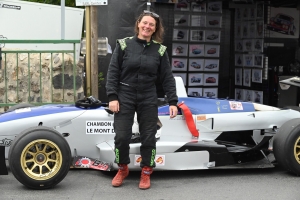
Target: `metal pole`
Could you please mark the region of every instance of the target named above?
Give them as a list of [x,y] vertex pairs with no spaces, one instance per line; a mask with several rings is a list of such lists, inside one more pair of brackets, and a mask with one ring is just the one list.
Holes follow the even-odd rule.
[[0,45],[0,69],[2,69],[2,49]]
[[86,6],[85,18],[86,24],[86,92],[87,96],[91,95],[91,30],[90,13],[90,6]]
[[65,39],[65,0],[61,0],[61,38],[62,40]]

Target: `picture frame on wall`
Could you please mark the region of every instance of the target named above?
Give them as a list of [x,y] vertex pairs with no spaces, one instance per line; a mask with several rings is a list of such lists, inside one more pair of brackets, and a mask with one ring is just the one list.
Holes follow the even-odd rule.
[[191,86],[199,86],[203,85],[203,73],[189,73],[188,76],[188,85]]
[[242,86],[242,81],[243,79],[242,76],[243,78],[242,73],[242,68],[235,68],[235,85],[239,85]]
[[256,27],[256,21],[249,21],[248,24],[249,33],[248,37],[251,38],[255,38],[256,36],[256,29],[255,31]]
[[253,66],[256,67],[263,68],[263,62],[264,56],[261,54],[254,54],[254,62]]
[[263,2],[261,3],[257,3],[256,6],[256,19],[262,19],[264,16],[264,3]]
[[187,86],[187,74],[185,73],[181,73],[173,72],[173,76],[176,77],[181,77],[185,86]]
[[242,24],[242,38],[248,38],[249,36],[248,24],[249,23],[245,22],[243,23]]
[[187,92],[188,94],[188,96],[195,97],[201,97],[202,96],[203,88],[196,87],[198,88],[193,87],[189,87]]
[[189,34],[189,30],[187,29],[173,29],[173,40],[176,41],[183,41],[187,42],[188,40]]
[[189,26],[189,24],[190,16],[187,14],[175,14],[174,17],[174,26]]
[[221,28],[222,22],[222,16],[207,16],[206,19],[206,27],[215,28]]
[[253,102],[263,104],[263,91],[259,91],[253,90],[252,93],[252,100]]
[[172,58],[172,63],[171,67],[172,71],[187,71],[187,59],[185,58]]
[[251,20],[255,20],[256,18],[256,8],[250,7],[249,10],[249,14],[248,12],[249,16],[248,19]]
[[264,21],[262,20],[257,20],[256,23],[256,38],[263,38],[264,36]]
[[243,54],[235,54],[235,66],[243,66]]
[[221,31],[207,30],[206,31],[205,41],[207,42],[214,43],[220,43],[221,33]]
[[187,56],[188,52],[188,46],[187,44],[179,43],[173,43],[172,46],[172,55],[175,56]]
[[235,21],[240,21],[242,19],[241,12],[241,8],[235,8]]
[[204,59],[192,58],[194,59],[189,59],[189,66],[188,71],[203,71],[204,69]]
[[210,13],[222,13],[222,1],[211,1],[213,2],[208,2],[207,5],[207,12]]
[[251,69],[245,69],[244,67],[243,72],[243,86],[251,87]]
[[190,30],[190,41],[193,42],[204,42],[205,40],[205,31],[203,30]]
[[210,57],[219,57],[220,49],[220,45],[205,45],[205,56]]
[[260,69],[252,69],[252,82],[258,83],[262,83],[262,70]]
[[203,44],[189,44],[189,57],[200,57],[205,55],[204,52],[205,45]]
[[252,39],[243,39],[243,51],[246,52],[252,51],[253,47],[251,46],[253,46],[252,43],[253,42]]
[[243,99],[244,101],[248,101],[251,102],[253,98],[253,94],[252,90],[250,90],[244,89],[243,92],[243,96],[244,94]]
[[205,73],[203,77],[203,84],[206,86],[217,86],[218,84],[219,79],[219,75],[216,73]]
[[243,66],[248,67],[253,67],[254,65],[253,66],[254,62],[254,58],[253,54],[244,54],[243,57]]
[[203,88],[203,97],[212,98],[218,98],[218,88]]
[[243,100],[243,89],[237,88],[235,88],[235,99],[238,100]]
[[204,71],[219,71],[219,59],[205,59],[204,64]]
[[242,20],[245,21],[249,20],[249,9],[246,7],[240,9],[242,9]]
[[191,15],[191,26],[196,27],[205,27],[206,25],[206,16],[204,15]]
[[243,52],[243,40],[239,39],[240,40],[235,40],[235,51],[238,52]]
[[263,45],[264,47],[264,42],[263,41],[265,40],[261,39],[253,39],[252,43],[253,45],[252,44],[253,50],[254,51],[259,52],[263,52],[263,47],[264,49]]
[[174,3],[174,10],[177,11],[189,11],[190,9],[190,3],[186,1],[188,0],[181,0],[180,2],[176,3]]
[[200,3],[196,2],[192,2],[191,5],[191,10],[194,12],[206,12],[206,2],[198,2]]
[[235,37],[238,38],[242,38],[242,24],[240,22],[236,22],[238,23],[235,23]]

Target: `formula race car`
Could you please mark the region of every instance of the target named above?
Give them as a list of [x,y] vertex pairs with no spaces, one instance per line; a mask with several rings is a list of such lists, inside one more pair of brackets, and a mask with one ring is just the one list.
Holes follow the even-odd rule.
[[[255,103],[227,99],[187,97],[186,90],[183,81],[180,77],[175,77],[179,102],[179,113],[177,117],[170,119],[169,114],[169,107],[164,100],[160,101],[158,109],[157,137],[157,148],[155,160],[156,165],[155,170],[192,170],[226,168],[269,168],[278,163],[291,172],[300,175],[300,111],[291,109],[283,109]],[[118,166],[114,162],[114,137],[113,114],[107,107],[107,103],[103,103],[92,97],[78,100],[74,105],[48,105],[36,106],[21,104],[12,107],[6,112],[0,115],[0,174],[8,174],[4,160],[8,159],[10,170],[19,182],[32,189],[46,189],[54,186],[64,179],[71,167],[78,168],[90,168],[98,170],[117,170]],[[133,120],[132,141],[130,145],[130,170],[141,170],[139,165],[141,161],[139,133],[137,121]]]

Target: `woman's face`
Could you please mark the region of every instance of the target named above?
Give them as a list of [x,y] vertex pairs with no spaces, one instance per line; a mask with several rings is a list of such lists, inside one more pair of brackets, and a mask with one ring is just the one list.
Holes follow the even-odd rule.
[[150,41],[152,34],[155,32],[156,28],[156,21],[153,17],[149,16],[143,16],[141,20],[138,24],[138,28],[139,32],[138,34],[138,38],[143,39],[149,41]]

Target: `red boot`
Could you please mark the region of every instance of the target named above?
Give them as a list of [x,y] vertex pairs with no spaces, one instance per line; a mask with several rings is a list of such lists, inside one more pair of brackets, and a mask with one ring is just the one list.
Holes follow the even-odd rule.
[[141,177],[139,185],[140,190],[141,189],[146,189],[150,188],[150,175],[151,175],[153,171],[152,167],[148,167],[146,166],[142,168]]
[[119,164],[119,168],[118,172],[114,178],[113,178],[112,182],[112,186],[117,187],[121,186],[123,182],[124,179],[128,176],[129,172],[127,164]]

